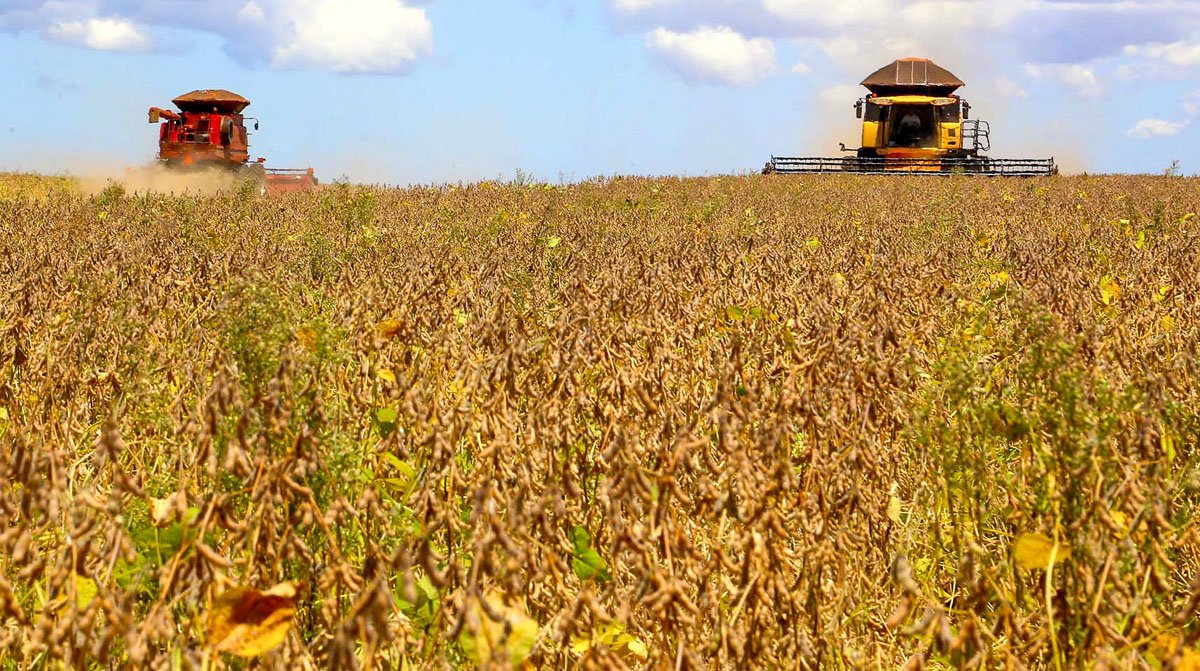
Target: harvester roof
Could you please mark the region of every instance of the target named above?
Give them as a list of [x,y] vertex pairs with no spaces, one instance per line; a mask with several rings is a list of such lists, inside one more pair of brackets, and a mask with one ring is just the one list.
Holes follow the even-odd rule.
[[204,89],[193,91],[175,98],[172,102],[183,112],[208,112],[215,111],[226,114],[238,114],[249,105],[250,101],[239,95],[230,91],[222,89]]
[[916,95],[947,96],[965,83],[952,73],[928,59],[920,58],[906,58],[896,60],[873,73],[860,83],[876,95],[889,96],[909,94]]

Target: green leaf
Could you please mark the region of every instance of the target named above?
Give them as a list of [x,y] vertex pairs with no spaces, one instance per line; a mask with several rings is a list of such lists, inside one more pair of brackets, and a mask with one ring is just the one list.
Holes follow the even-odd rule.
[[606,562],[591,545],[591,536],[583,526],[575,526],[571,530],[569,535],[573,548],[572,568],[576,575],[583,581],[593,580],[599,583],[604,583],[611,579],[611,574]]
[[401,612],[407,617],[422,628],[427,628],[433,624],[440,606],[440,596],[429,578],[425,576],[417,580],[415,584],[415,603],[411,603],[401,597],[397,597]]
[[385,407],[377,410],[375,416],[378,432],[382,438],[386,438],[395,430],[398,417],[398,410],[393,407]]

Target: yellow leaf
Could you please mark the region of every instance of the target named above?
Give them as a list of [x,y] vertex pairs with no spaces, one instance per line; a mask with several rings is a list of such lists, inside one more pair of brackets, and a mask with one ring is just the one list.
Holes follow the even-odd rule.
[[389,319],[378,324],[375,328],[377,334],[380,338],[387,339],[394,337],[399,333],[403,326],[402,322],[397,319]]
[[1026,570],[1045,569],[1051,565],[1069,558],[1071,551],[1067,544],[1059,544],[1043,534],[1034,532],[1020,535],[1016,540],[1013,547],[1014,557],[1018,566]]
[[395,383],[396,379],[395,374],[389,369],[384,368],[376,370],[376,376],[381,379],[390,383]]
[[454,312],[455,318],[455,322],[457,326],[461,327],[466,325],[469,319],[469,315],[465,312],[461,310],[457,309]]
[[573,637],[570,649],[572,653],[581,656],[594,647],[600,645],[607,647],[620,654],[627,653],[645,661],[648,657],[648,648],[645,643],[638,638],[626,632],[620,623],[613,622],[597,631],[590,637]]
[[813,236],[806,239],[805,245],[809,250],[814,250],[820,247],[821,243],[818,237]]
[[901,520],[902,509],[900,500],[897,496],[892,495],[889,500],[889,504],[887,510],[887,517],[893,522],[898,524]]
[[98,589],[96,583],[92,579],[74,574],[74,580],[77,606],[81,610],[85,609],[96,597],[98,593]]
[[1155,639],[1154,643],[1150,646],[1151,650],[1164,660],[1174,659],[1178,653],[1177,663],[1173,668],[1179,671],[1200,671],[1200,652],[1184,646],[1178,637],[1170,634],[1162,634]]
[[834,273],[832,277],[832,282],[835,290],[840,291],[844,290],[847,286],[847,280],[844,274],[840,273]]
[[1135,242],[1135,248],[1139,250],[1143,249],[1146,244],[1146,234],[1144,230],[1138,232],[1137,238]]
[[0,407],[0,421],[8,421],[9,417],[9,414],[7,409],[3,407]]
[[1189,212],[1184,214],[1181,220],[1182,224],[1187,222],[1196,216],[1196,212]]
[[265,591],[246,588],[234,588],[214,597],[206,619],[206,641],[219,651],[247,658],[256,657],[278,646],[284,641],[294,622],[296,587],[293,583],[283,582]]
[[306,349],[310,351],[314,351],[316,346],[318,335],[316,331],[309,327],[302,327],[296,330],[296,340]]
[[1171,289],[1171,285],[1161,285],[1156,292],[1154,298],[1154,302],[1163,302],[1167,298],[1169,293]]
[[1115,510],[1108,515],[1120,532],[1125,532],[1128,528],[1128,519],[1125,513],[1119,510]]
[[1160,438],[1160,442],[1165,456],[1168,462],[1175,461],[1176,453],[1175,443],[1173,437],[1169,434],[1164,433]]
[[459,644],[468,658],[481,668],[491,668],[497,654],[502,647],[507,653],[509,665],[513,668],[519,667],[528,658],[536,643],[539,629],[537,622],[527,615],[521,606],[507,604],[498,590],[490,590],[484,597],[491,611],[500,616],[501,621],[496,621],[491,618],[478,600],[469,606],[466,615],[466,624],[458,638]]
[[1175,323],[1175,319],[1170,315],[1164,315],[1160,318],[1159,323],[1160,329],[1165,332],[1171,331],[1173,328]]
[[997,285],[1005,285],[1009,282],[1010,276],[1006,271],[1001,271],[999,272],[990,274],[989,278],[992,284]]
[[1101,280],[1099,288],[1101,302],[1105,305],[1110,305],[1121,296],[1121,288],[1118,282],[1109,275],[1105,275]]

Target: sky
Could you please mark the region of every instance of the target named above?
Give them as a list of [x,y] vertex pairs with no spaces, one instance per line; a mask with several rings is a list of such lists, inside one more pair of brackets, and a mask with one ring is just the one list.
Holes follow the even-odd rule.
[[610,175],[705,175],[756,172],[771,155],[837,155],[837,142],[857,147],[860,135],[852,104],[866,92],[857,82],[898,57],[929,57],[965,81],[973,116],[990,121],[994,157],[1055,157],[1065,171],[1161,173],[1176,161],[1182,174],[1200,174],[1200,0],[171,0],[0,0],[0,89],[8,103],[0,107],[0,169],[74,174],[153,162],[157,135],[145,112],[195,88],[227,88],[253,101],[245,113],[261,120],[250,150],[273,167],[313,167],[324,180],[401,184],[528,178],[556,182]]

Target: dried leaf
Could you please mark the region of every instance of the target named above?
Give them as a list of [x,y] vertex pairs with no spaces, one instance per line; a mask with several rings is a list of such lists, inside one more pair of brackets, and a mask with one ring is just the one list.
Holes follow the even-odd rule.
[[214,597],[206,619],[206,636],[208,644],[219,651],[247,658],[256,657],[276,647],[284,641],[294,622],[296,587],[293,583],[283,582],[263,592],[248,588],[234,588]]
[[176,492],[163,499],[148,497],[152,524],[159,529],[167,528],[172,524],[181,520],[187,511],[186,496],[181,492]]

